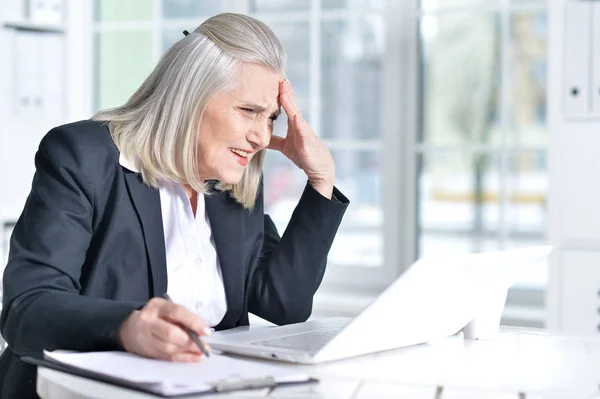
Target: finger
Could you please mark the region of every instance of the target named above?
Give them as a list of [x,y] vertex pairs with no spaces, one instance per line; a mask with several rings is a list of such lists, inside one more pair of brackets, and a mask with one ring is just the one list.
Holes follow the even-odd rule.
[[292,102],[296,107],[298,109],[295,97],[295,93],[292,86],[290,81],[288,79],[284,79],[282,83],[283,83],[283,92],[287,94]]
[[282,106],[288,117],[288,119],[291,119],[295,114],[296,110],[295,109],[292,105],[291,101],[289,97],[285,92],[281,92],[280,97],[280,101]]
[[281,137],[277,136],[272,136],[270,140],[269,144],[267,148],[281,152],[283,150],[285,143],[285,139]]
[[[305,120],[303,120],[299,115],[295,115],[288,121],[288,130],[286,138],[287,140],[293,134],[296,138],[305,139],[312,130]],[[297,142],[293,139],[297,147]]]
[[296,115],[295,115],[292,121],[292,124],[294,128],[295,132],[296,132],[301,136],[303,136],[306,132],[311,131],[310,128],[306,129],[306,123],[300,116]]
[[159,316],[169,322],[187,327],[199,335],[209,335],[213,332],[208,325],[196,314],[190,311],[186,308],[178,304],[171,302],[166,302],[159,310]]
[[[202,350],[199,347],[194,341],[190,338],[185,342],[181,344],[176,344],[172,342],[164,341],[160,338],[153,334],[152,337],[155,340],[154,345],[156,347],[156,351],[159,353],[158,357],[169,360],[175,355],[179,353],[186,353],[203,354]],[[204,343],[204,347],[210,352],[210,346]]]
[[150,299],[143,309],[146,310],[158,311],[164,304],[170,302],[165,299],[166,298],[159,297],[155,297],[151,299]]
[[[198,353],[202,353],[203,355],[203,352],[199,347],[194,341],[190,339],[190,344],[186,345],[186,350],[182,351],[183,352]],[[211,352],[211,348],[209,344],[204,340],[199,338],[199,339],[202,343],[205,350],[209,353]]]
[[[175,344],[171,342],[163,341],[153,335],[153,342],[146,344],[153,349],[149,350],[153,355],[151,356],[158,358],[166,360],[171,360],[175,356],[179,354],[185,353],[199,355],[203,355],[203,353],[197,345],[190,338],[190,342],[182,346]],[[211,348],[206,344],[203,344],[207,349]]]
[[198,362],[204,359],[206,357],[202,354],[201,354],[185,352],[183,353],[178,353],[172,356],[170,360],[174,362],[183,362],[187,363],[194,362]]
[[155,339],[152,344],[153,350],[151,350],[152,356],[161,359],[165,360],[169,360],[175,355],[183,352],[182,348],[172,343]]
[[280,99],[282,105],[289,119],[292,119],[297,115],[301,117],[300,111],[295,103],[286,92],[285,94],[285,92],[281,94]]
[[[149,330],[151,331],[152,337],[159,341],[163,341],[177,346],[178,348],[177,352],[187,352],[202,353],[202,349],[198,346],[187,330],[179,324],[174,324],[169,321],[164,320],[157,317],[150,326]],[[202,341],[206,350],[210,350],[210,346]]]
[[210,346],[199,336],[195,336],[189,335],[190,337],[190,341],[188,345],[187,346],[187,350],[185,351],[192,352],[200,352],[204,353],[204,351],[210,352]]
[[294,92],[294,87],[293,89],[292,85],[289,80],[285,79],[284,78],[281,82],[281,91],[289,96],[293,103],[296,103],[296,96]]
[[194,343],[193,342],[188,335],[182,328],[175,324],[171,323],[159,318],[157,318],[152,324],[150,328],[150,332],[159,340],[167,342],[172,343],[178,346],[183,347],[189,346],[190,342]]

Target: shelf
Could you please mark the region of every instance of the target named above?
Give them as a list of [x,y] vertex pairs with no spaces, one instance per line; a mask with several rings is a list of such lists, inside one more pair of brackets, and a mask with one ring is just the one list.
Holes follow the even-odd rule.
[[38,23],[25,21],[14,21],[10,22],[5,20],[4,27],[13,29],[30,31],[48,33],[64,33],[65,31],[64,27],[59,25]]

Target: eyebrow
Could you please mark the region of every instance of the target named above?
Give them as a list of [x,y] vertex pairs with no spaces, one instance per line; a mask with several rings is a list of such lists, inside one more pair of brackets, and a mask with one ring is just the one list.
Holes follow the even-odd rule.
[[[263,106],[253,103],[244,103],[240,106],[248,108],[252,108],[260,113],[267,111],[267,109]],[[273,110],[272,115],[280,116],[281,111],[279,107],[274,111]]]

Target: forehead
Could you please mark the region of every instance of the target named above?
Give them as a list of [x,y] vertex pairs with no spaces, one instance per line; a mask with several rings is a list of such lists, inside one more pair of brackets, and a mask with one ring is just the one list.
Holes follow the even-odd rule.
[[235,87],[233,91],[240,101],[250,101],[265,106],[276,107],[279,91],[279,82],[284,78],[281,74],[270,70],[264,67],[255,64],[245,63],[239,69]]

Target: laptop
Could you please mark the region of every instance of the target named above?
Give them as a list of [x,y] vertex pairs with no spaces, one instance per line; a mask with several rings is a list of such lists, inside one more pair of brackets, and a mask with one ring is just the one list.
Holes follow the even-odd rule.
[[228,353],[306,364],[314,364],[423,343],[456,334],[484,312],[495,310],[482,308],[482,304],[495,302],[489,295],[500,296],[499,315],[503,309],[507,289],[547,257],[552,250],[551,246],[481,253],[461,256],[426,258],[418,260],[354,318],[343,318],[339,317],[311,320],[301,323],[264,328],[250,327],[240,327],[216,333],[206,339],[213,349]]

